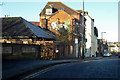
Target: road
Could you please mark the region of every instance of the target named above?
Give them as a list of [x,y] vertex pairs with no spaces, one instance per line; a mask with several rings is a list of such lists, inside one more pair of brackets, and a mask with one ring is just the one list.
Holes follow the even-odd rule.
[[50,67],[43,70],[42,70],[35,72],[31,73],[33,74],[28,75],[21,79],[21,80],[32,79],[50,78],[75,78],[80,79],[78,78],[83,79],[91,79],[89,80],[94,79],[112,79],[114,80],[119,78],[120,80],[120,74],[119,76],[120,70],[119,71],[120,67],[120,58],[119,58],[116,56],[112,56],[110,57],[104,57],[104,58],[99,60],[95,60],[85,61],[77,63],[73,63],[61,64]]

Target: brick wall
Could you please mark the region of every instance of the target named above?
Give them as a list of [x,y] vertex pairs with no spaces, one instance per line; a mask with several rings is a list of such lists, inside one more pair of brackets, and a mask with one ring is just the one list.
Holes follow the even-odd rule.
[[7,43],[3,43],[2,46],[2,58],[5,59],[31,59],[42,58],[40,57],[41,49],[41,45],[26,44],[15,44],[9,43],[11,44]]
[[56,42],[58,41],[54,42],[54,55],[56,59],[70,58],[75,58],[75,54],[74,51],[75,53],[74,48],[74,43],[64,44],[66,43]]
[[30,21],[31,23],[35,25],[40,26],[40,22],[34,22]]

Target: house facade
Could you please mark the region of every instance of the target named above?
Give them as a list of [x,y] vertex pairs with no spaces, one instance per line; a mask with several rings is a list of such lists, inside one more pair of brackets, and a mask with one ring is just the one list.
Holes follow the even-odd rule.
[[[85,38],[85,34],[82,33],[82,13],[81,15],[82,11],[83,10],[75,10],[69,7],[61,2],[48,2],[40,14],[40,26],[44,27],[43,28],[51,30],[53,32],[58,35],[61,35],[60,32],[63,27],[67,32],[69,34],[68,36],[68,40],[72,42],[70,43],[74,43],[71,45],[71,49],[70,49],[71,51],[74,47],[74,49],[73,53],[75,57],[79,57],[82,56],[82,34],[83,34]],[[85,47],[84,45],[84,50],[85,48]],[[85,42],[83,43],[85,44]]]
[[93,55],[95,58],[98,52],[98,45],[97,41],[98,35],[98,30],[95,26],[94,28],[94,31],[93,42],[94,40],[93,44],[93,49],[92,47],[93,51],[92,57]]
[[86,26],[86,40],[87,38],[86,47],[86,51],[85,56],[87,57],[91,57],[91,50],[92,52],[91,48],[92,42],[91,43],[92,40],[92,35],[93,37],[92,32],[93,32],[92,27],[93,26],[95,26],[91,24],[93,23],[92,19],[88,14],[88,12],[85,12],[86,24],[85,22]]
[[98,47],[97,56],[103,56],[103,55],[106,50],[109,51],[109,47],[107,46],[109,46],[106,40],[104,39],[98,39]]
[[86,26],[86,40],[87,38],[86,47],[86,51],[85,56],[88,57],[96,56],[97,48],[97,43],[98,31],[96,27],[94,27],[94,19],[91,18],[88,14],[88,12],[85,12],[86,24],[85,22]]
[[98,47],[98,51],[97,56],[102,56],[102,52],[103,48],[102,50],[103,46],[102,48],[102,43],[101,39],[97,39]]
[[108,42],[108,51],[115,52],[120,52],[120,42]]

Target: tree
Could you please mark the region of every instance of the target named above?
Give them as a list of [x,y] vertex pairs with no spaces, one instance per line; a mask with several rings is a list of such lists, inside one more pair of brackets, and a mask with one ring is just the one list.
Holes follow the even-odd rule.
[[56,41],[59,41],[67,43],[69,42],[68,37],[68,32],[64,27],[62,28],[61,28],[57,31],[60,33],[60,37],[58,34],[56,37]]

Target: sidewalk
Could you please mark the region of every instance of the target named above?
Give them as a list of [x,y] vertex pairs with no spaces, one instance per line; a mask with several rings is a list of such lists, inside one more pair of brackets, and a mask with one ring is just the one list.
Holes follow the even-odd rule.
[[[78,62],[82,62],[83,60],[84,59],[78,58],[73,58],[75,59],[71,59],[57,60],[19,60],[13,61],[15,60],[7,61],[3,62],[2,65],[2,74],[3,78],[1,79],[13,78],[14,77],[18,77],[27,73],[28,73],[38,70],[51,66],[58,64],[67,63]],[[102,57],[94,57],[90,58],[85,58],[84,60],[94,60],[104,58]]]

